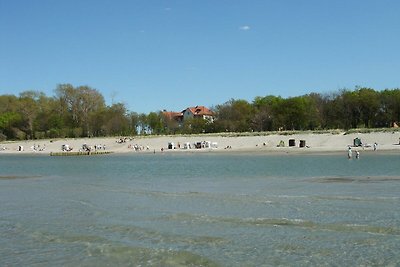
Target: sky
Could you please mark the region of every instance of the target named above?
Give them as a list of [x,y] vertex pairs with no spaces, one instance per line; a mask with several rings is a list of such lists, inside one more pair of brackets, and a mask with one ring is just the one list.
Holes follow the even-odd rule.
[[256,96],[276,95],[286,98],[315,92],[325,94],[339,91],[344,88],[353,90],[356,86],[369,87],[377,90],[400,88],[400,1],[396,0],[245,0],[178,0],[174,1],[130,0],[0,0],[0,95],[9,94],[18,95],[23,91],[38,90],[52,97],[58,84],[87,85],[99,91],[105,98],[108,105],[121,102],[131,111],[142,113],[163,110],[180,111],[190,106],[202,105],[212,107],[233,99],[242,99],[252,102]]

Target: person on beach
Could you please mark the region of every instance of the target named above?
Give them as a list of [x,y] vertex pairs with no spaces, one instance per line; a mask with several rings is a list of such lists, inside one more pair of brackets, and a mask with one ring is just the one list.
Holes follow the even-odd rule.
[[348,158],[351,159],[352,157],[352,152],[351,147],[348,147]]
[[373,148],[375,152],[377,149],[377,144],[376,142],[373,144]]
[[356,151],[356,159],[359,159],[360,155],[360,152],[358,151]]

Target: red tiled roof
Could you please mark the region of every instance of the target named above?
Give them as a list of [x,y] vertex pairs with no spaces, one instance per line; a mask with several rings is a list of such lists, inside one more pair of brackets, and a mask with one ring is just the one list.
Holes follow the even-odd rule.
[[204,106],[198,106],[194,107],[190,107],[186,109],[189,109],[192,114],[201,116],[203,115],[207,115],[212,116],[213,114],[213,112],[209,109]]
[[169,112],[165,111],[164,110],[163,115],[169,119],[173,119],[176,118],[181,117],[184,115],[180,112]]

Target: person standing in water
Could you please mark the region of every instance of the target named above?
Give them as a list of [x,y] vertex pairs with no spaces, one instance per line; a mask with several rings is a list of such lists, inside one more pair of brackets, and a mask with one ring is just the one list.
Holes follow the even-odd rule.
[[351,147],[348,147],[348,158],[351,159],[352,157],[352,152]]

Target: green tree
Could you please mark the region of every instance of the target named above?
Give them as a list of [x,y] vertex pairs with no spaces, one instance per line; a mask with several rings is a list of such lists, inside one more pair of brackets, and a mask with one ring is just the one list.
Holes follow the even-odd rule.
[[182,131],[182,123],[178,121],[174,118],[166,115],[162,113],[162,114],[161,118],[165,134],[174,134],[181,133]]
[[0,113],[0,133],[5,135],[6,138],[15,138],[17,137],[14,132],[15,127],[16,127],[21,123],[22,119],[21,115],[19,113],[13,112],[3,112],[5,113]]
[[53,97],[48,97],[44,94],[41,94],[37,101],[38,110],[37,111],[37,115],[34,123],[35,133],[35,138],[52,137],[63,137],[62,128],[64,127],[64,123],[58,112],[58,101]]
[[343,114],[342,120],[344,121],[344,128],[347,129],[352,128],[356,128],[359,126],[361,113],[359,100],[357,92],[353,91],[345,90],[343,90],[340,97],[340,103],[342,104]]
[[358,96],[358,100],[361,120],[363,121],[364,127],[372,127],[376,126],[375,120],[378,114],[378,113],[380,106],[379,94],[375,91],[373,89],[367,88],[360,88],[355,92]]
[[189,118],[191,119],[186,119],[183,124],[183,130],[182,128],[183,133],[188,134],[196,134],[210,132],[211,127],[210,126],[211,122],[202,118]]
[[17,97],[13,95],[1,95],[0,98],[0,134],[4,135],[3,138],[8,139],[13,139],[17,138],[15,131],[20,128],[23,121],[21,115],[18,111],[19,101]]
[[139,113],[137,117],[138,119],[138,129],[140,134],[142,135],[149,134],[151,130],[149,126],[148,120],[148,116],[146,114],[142,113],[140,115]]
[[307,101],[302,97],[292,97],[294,98],[289,98],[284,101],[282,105],[282,112],[284,115],[284,121],[285,129],[298,130],[304,130],[307,126]]
[[251,119],[253,116],[253,109],[252,105],[245,100],[239,100],[231,99],[231,100],[221,105],[217,105],[215,109],[216,117],[215,121],[216,129],[220,131],[239,132],[251,131]]
[[0,95],[0,114],[6,112],[15,112],[17,109],[18,102],[18,98],[16,96],[12,95]]
[[22,130],[27,133],[28,139],[34,139],[35,137],[34,133],[35,133],[34,123],[40,111],[39,100],[42,97],[44,97],[44,93],[36,91],[25,91],[20,94],[19,101],[18,110],[21,114],[24,121],[25,126]]
[[164,129],[163,125],[161,112],[155,113],[157,112],[150,112],[147,116],[147,120],[148,130],[153,134],[160,134],[164,133]]
[[103,129],[105,134],[108,135],[131,135],[129,119],[127,115],[128,112],[124,104],[120,103],[117,103],[115,104],[105,110],[106,117],[105,122]]
[[60,111],[63,113],[68,113],[72,118],[73,126],[80,128],[83,136],[88,136],[93,135],[94,131],[92,130],[96,128],[98,112],[102,112],[106,106],[104,98],[97,90],[92,88],[88,86],[80,86],[76,88],[69,84],[62,84],[58,85],[55,91],[60,102]]
[[324,106],[322,115],[323,127],[327,129],[340,129],[346,128],[346,124],[344,119],[345,115],[344,107],[342,97],[337,93],[331,93],[333,94],[326,95],[324,98]]
[[252,104],[254,108],[254,115],[252,119],[252,128],[257,131],[268,131],[277,130],[283,126],[283,116],[281,113],[281,106],[284,100],[279,96],[275,96],[270,95],[263,97],[257,97],[254,99]]
[[386,89],[380,93],[380,103],[377,118],[378,116],[377,122],[377,126],[384,127],[389,127],[393,125],[393,123],[400,123],[400,89]]
[[135,112],[132,112],[128,114],[129,123],[129,127],[130,131],[133,135],[137,135],[138,134],[138,130],[140,126],[140,119],[139,114]]

